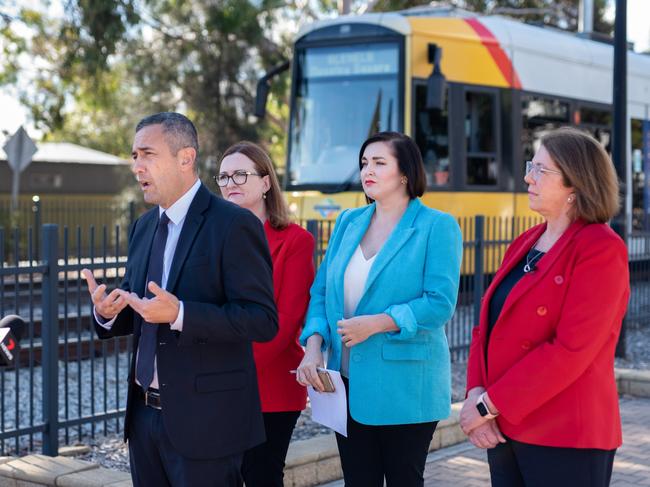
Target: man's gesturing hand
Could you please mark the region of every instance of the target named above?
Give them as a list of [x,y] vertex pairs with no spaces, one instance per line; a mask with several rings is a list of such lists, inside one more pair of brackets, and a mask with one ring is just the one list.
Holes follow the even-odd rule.
[[128,294],[124,291],[120,289],[115,289],[106,295],[106,284],[98,285],[92,273],[89,269],[85,268],[81,272],[82,277],[86,280],[91,298],[96,312],[102,317],[107,320],[111,320],[128,305],[127,298]]
[[178,298],[172,294],[163,289],[151,280],[148,285],[149,291],[154,294],[153,298],[140,297],[135,293],[131,293],[127,296],[128,304],[146,321],[153,324],[157,323],[166,324],[174,323],[178,316],[180,305]]

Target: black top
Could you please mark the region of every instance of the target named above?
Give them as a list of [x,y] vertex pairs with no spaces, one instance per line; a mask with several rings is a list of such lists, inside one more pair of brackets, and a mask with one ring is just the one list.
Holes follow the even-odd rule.
[[511,270],[504,278],[495,290],[489,303],[488,324],[488,339],[509,294],[518,281],[525,275],[524,268],[528,262],[533,270],[545,253],[532,248]]

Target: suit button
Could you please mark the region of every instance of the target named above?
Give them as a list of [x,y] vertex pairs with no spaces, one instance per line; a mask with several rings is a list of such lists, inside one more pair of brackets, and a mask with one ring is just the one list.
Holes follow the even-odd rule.
[[554,278],[554,282],[558,285],[559,285],[563,284],[564,280],[563,276],[559,275],[556,275]]
[[360,354],[357,353],[352,355],[352,360],[355,362],[361,362],[362,358]]
[[161,387],[165,387],[168,385],[166,383],[162,383],[161,386]]
[[159,344],[157,345],[162,346],[166,345],[166,342],[159,342]]
[[547,309],[545,306],[539,306],[537,309],[537,314],[540,316],[544,316],[546,315],[548,310]]
[[521,348],[524,350],[529,350],[531,347],[531,342],[528,340],[526,340],[521,343]]

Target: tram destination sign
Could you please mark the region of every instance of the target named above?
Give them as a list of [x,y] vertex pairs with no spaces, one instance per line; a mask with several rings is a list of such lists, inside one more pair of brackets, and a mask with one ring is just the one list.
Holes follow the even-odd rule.
[[309,50],[305,62],[305,76],[310,79],[342,76],[349,77],[375,75],[389,75],[398,73],[398,50],[396,45],[375,45],[354,47],[338,47],[314,48]]

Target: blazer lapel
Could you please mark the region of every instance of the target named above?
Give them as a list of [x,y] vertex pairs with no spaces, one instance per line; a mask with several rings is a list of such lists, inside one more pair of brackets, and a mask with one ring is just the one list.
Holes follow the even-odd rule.
[[203,212],[209,207],[210,197],[209,191],[202,184],[190,205],[181,231],[172,262],[166,288],[169,292],[173,292],[180,275],[180,271],[189,253],[197,233],[202,225],[204,219]]
[[[502,281],[510,272],[513,268],[524,256],[537,241],[547,227],[545,223],[541,225],[524,240],[520,243],[518,247],[508,260],[504,260],[493,280],[484,294],[483,301],[489,303],[496,289]],[[489,306],[482,306],[481,309],[480,323],[483,323],[485,329],[487,327]]]
[[[569,227],[548,252],[544,257],[539,260],[534,271],[527,274],[515,284],[505,301],[495,327],[513,305],[547,274],[550,269],[577,232],[584,227],[586,223],[581,220],[577,220],[569,226]],[[540,233],[536,232],[519,248],[517,253],[513,257],[506,272],[502,274],[501,279],[505,276],[514,265],[521,260],[524,256],[533,246],[546,228],[546,224],[540,227]]]
[[270,223],[268,219],[264,224],[264,228],[268,243],[270,253],[273,258],[279,251],[283,245],[285,241],[287,232],[280,231],[274,230]]
[[359,304],[362,303],[367,291],[387,265],[392,262],[394,257],[413,234],[415,230],[412,227],[413,222],[421,206],[419,199],[412,199],[406,210],[386,241],[381,248],[369,272],[364,291]]
[[138,263],[134,271],[134,276],[131,290],[140,296],[144,296],[146,292],[146,279],[147,275],[149,258],[154,236],[158,225],[159,213],[158,207],[150,213],[151,217],[147,223],[144,232],[143,239],[146,243],[146,254],[137,256],[136,258]]
[[370,221],[375,210],[375,203],[372,203],[354,220],[349,223],[345,230],[340,243],[333,267],[333,277],[335,285],[337,302],[339,304],[342,314],[344,299],[344,274],[350,260],[361,240],[369,227]]

